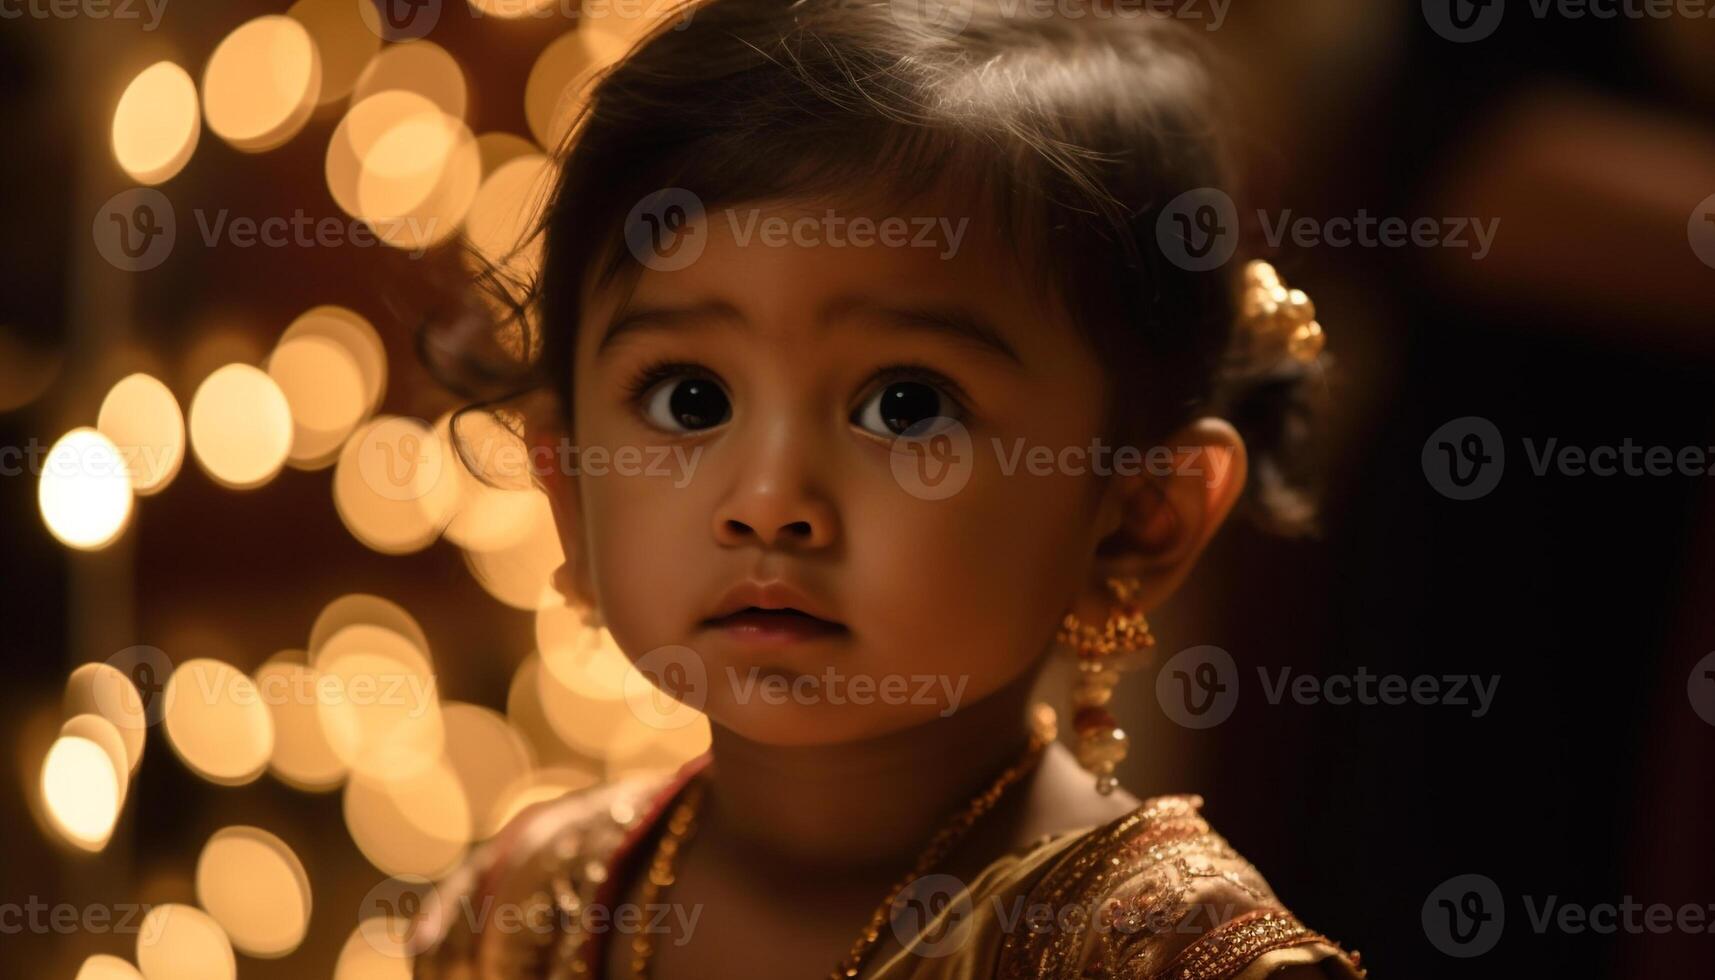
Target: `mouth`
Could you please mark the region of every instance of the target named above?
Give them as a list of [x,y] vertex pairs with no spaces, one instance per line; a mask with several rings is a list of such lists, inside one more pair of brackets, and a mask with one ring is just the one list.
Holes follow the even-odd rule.
[[851,632],[843,624],[820,618],[793,608],[765,608],[749,606],[729,614],[704,620],[704,627],[717,630],[737,640],[754,643],[771,644],[789,643],[842,636]]

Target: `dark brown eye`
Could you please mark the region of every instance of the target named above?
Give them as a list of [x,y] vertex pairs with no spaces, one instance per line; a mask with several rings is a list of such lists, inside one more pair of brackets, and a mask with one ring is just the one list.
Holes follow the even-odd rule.
[[715,381],[704,377],[667,378],[644,396],[643,412],[647,421],[664,430],[674,432],[698,431],[719,425],[730,417],[731,407],[726,394]]
[[883,437],[896,437],[917,426],[911,433],[914,437],[928,434],[928,427],[919,424],[932,419],[957,417],[958,410],[953,400],[931,384],[919,381],[901,380],[886,384],[853,415],[853,423]]

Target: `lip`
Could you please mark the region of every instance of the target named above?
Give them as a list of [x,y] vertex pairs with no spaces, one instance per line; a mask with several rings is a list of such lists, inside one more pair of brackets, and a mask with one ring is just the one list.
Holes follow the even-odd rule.
[[709,628],[718,630],[735,640],[747,643],[763,645],[784,645],[842,636],[849,633],[844,626],[796,612],[765,611],[752,609],[732,614],[708,624]]
[[737,584],[724,595],[712,615],[702,621],[704,627],[719,630],[736,639],[765,644],[790,643],[842,635],[850,632],[846,626],[833,618],[825,607],[782,579],[767,582],[747,581]]

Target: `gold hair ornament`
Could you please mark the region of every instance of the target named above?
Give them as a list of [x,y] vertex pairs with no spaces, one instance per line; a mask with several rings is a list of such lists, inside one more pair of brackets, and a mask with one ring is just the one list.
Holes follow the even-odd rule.
[[1281,351],[1301,363],[1311,363],[1319,356],[1325,345],[1326,337],[1316,317],[1315,305],[1304,291],[1287,287],[1276,269],[1269,262],[1254,260],[1246,264],[1244,272],[1244,287],[1240,305],[1240,322],[1257,347]]

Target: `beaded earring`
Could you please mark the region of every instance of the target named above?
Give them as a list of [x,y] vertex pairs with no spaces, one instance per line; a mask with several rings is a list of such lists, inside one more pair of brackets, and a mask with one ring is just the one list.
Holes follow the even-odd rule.
[[1100,628],[1082,623],[1073,612],[1066,612],[1056,638],[1074,652],[1079,673],[1071,694],[1072,726],[1076,736],[1075,754],[1081,766],[1096,776],[1096,790],[1106,796],[1118,786],[1115,770],[1127,753],[1129,740],[1107,708],[1121,673],[1139,665],[1156,640],[1136,599],[1142,584],[1135,578],[1109,578],[1105,583],[1117,602]]

